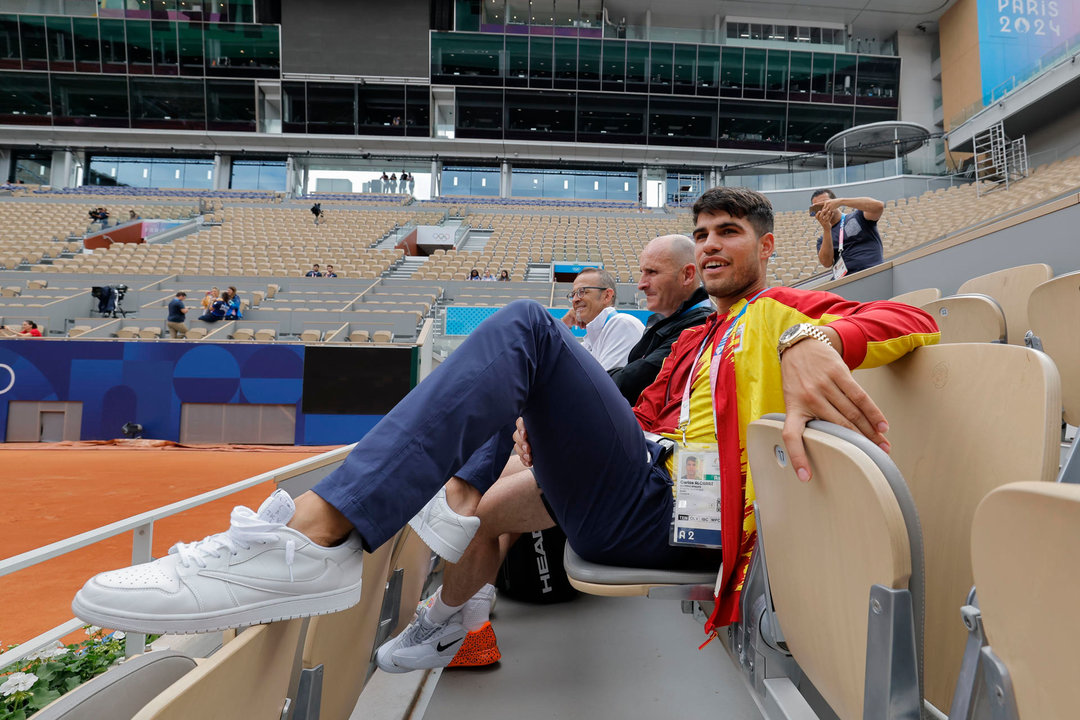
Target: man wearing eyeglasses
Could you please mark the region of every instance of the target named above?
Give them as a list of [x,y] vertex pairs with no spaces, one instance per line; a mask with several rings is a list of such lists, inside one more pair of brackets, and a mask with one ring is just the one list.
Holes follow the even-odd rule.
[[587,333],[582,345],[601,365],[606,371],[625,366],[630,351],[640,339],[645,329],[643,324],[633,316],[617,312],[614,307],[616,300],[616,281],[610,272],[597,268],[587,268],[579,273],[573,283],[573,289],[565,296],[571,303],[571,308],[563,317],[564,324],[570,328],[584,328]]

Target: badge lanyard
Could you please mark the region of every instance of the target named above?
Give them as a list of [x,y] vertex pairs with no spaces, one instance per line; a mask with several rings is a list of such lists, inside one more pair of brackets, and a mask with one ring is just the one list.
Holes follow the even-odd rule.
[[842,254],[844,243],[845,234],[846,214],[842,214],[841,220],[840,222],[841,226],[839,234],[838,247],[838,259],[842,259]]
[[[710,389],[715,388],[718,376],[720,362],[732,332],[747,309],[765,290],[764,288],[747,301],[732,321],[714,348],[709,371]],[[690,392],[697,370],[698,364],[712,336],[710,333],[703,341],[697,353],[685,386],[680,411],[680,415],[678,428],[682,435],[682,444],[686,445],[686,429],[689,425],[690,415]],[[714,404],[714,428],[717,427]]]

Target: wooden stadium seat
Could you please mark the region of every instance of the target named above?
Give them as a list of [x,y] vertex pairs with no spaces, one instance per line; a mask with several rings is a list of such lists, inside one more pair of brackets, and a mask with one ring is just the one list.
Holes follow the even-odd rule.
[[347,338],[349,342],[356,343],[365,343],[369,341],[369,332],[366,330],[355,330],[350,332]]
[[205,337],[209,333],[206,327],[195,327],[193,328],[189,328],[185,337],[191,340],[199,340]]
[[[798,480],[784,450],[781,419],[771,416],[752,422],[747,430],[748,455],[754,482],[761,542],[765,548],[772,599],[788,651],[840,720],[855,720],[866,717],[919,717],[921,702],[918,692],[894,696],[892,706],[864,708],[864,691],[884,667],[909,670],[909,682],[917,681],[917,655],[921,648],[921,581],[923,548],[915,506],[901,476],[886,454],[859,434],[828,423],[814,422],[802,435],[815,476],[807,484]],[[884,656],[887,624],[880,612],[876,618],[871,611],[871,598],[885,605],[910,603],[907,614],[900,612],[898,635],[916,633],[908,652],[891,659]]]
[[134,327],[122,327],[116,331],[116,337],[129,339],[138,337],[139,329]]
[[79,325],[77,326],[73,326],[68,332],[68,337],[76,337],[91,331],[92,327],[83,325]]
[[1049,265],[1040,263],[1014,267],[973,278],[963,283],[959,288],[957,294],[981,293],[994,298],[1001,306],[1005,315],[1008,333],[1008,344],[1023,345],[1025,333],[1030,329],[1027,314],[1028,298],[1036,286],[1052,278],[1054,273]]
[[300,336],[300,340],[304,342],[310,342],[312,343],[321,341],[321,334],[319,330],[311,329],[301,331]]
[[391,331],[387,330],[376,330],[372,337],[372,342],[377,343],[391,343],[393,335]]
[[933,316],[939,327],[942,343],[989,342],[1004,343],[1007,335],[1006,318],[999,304],[989,296],[981,294],[968,294],[951,296],[922,304],[921,308]]
[[272,342],[276,340],[276,332],[272,329],[257,329],[254,334],[254,339],[258,342]]
[[978,503],[997,486],[1014,481],[1050,481],[1056,476],[1060,452],[1060,385],[1056,368],[1047,356],[1031,349],[999,344],[980,343],[926,346],[885,367],[855,372],[855,377],[889,420],[890,457],[900,470],[917,505],[926,549],[926,613],[925,698],[941,711],[949,711],[967,635],[957,610],[974,582],[971,567],[971,523]]
[[284,707],[305,620],[295,619],[248,628],[152,700],[135,716],[135,720],[190,720],[194,718],[280,718]]
[[[1080,642],[1080,626],[1072,615],[1080,604],[1080,575],[1076,571],[1076,548],[1080,542],[1080,487],[1071,484],[1015,483],[999,488],[985,498],[975,514],[971,538],[973,563],[979,606],[989,647],[984,649],[1005,667],[1010,683],[993,683],[992,711],[1004,711],[992,716],[1063,720],[1076,717],[1080,699],[1080,685],[1076,681],[1080,668],[1075,649]],[[985,666],[991,658],[985,657],[980,660]]]
[[941,291],[937,288],[926,288],[903,293],[890,298],[891,301],[905,303],[917,307],[921,307],[930,302],[941,298]]
[[247,341],[255,339],[255,331],[250,328],[239,328],[232,333],[232,339],[234,340]]
[[48,284],[48,280],[38,279],[27,281],[27,289],[42,289],[47,288]]
[[1039,345],[1055,362],[1061,374],[1062,396],[1065,421],[1071,425],[1080,425],[1080,329],[1077,322],[1080,317],[1080,271],[1060,276],[1039,285],[1032,291],[1028,304],[1028,315],[1032,333],[1038,339]]
[[150,327],[146,327],[139,330],[138,337],[145,339],[159,339],[162,335],[162,328],[154,326]]
[[21,295],[22,289],[17,286],[9,286],[0,288],[0,297],[16,297]]

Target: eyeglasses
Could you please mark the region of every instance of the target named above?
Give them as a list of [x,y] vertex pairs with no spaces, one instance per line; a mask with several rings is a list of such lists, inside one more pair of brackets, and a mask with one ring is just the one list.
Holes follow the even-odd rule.
[[571,291],[566,294],[566,298],[571,301],[577,298],[584,297],[587,290],[598,290],[603,291],[609,288],[595,286],[585,286]]

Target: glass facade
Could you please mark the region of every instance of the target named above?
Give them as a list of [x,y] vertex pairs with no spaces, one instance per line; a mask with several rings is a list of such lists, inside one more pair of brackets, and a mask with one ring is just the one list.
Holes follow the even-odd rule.
[[320,133],[353,135],[430,136],[430,99],[428,86],[364,83],[296,82],[282,82],[282,127],[284,133]]
[[441,196],[499,196],[500,171],[498,167],[455,167],[445,166],[442,171],[441,182]]
[[89,172],[85,184],[152,188],[213,189],[213,160],[208,158],[177,158],[122,156],[96,156],[89,157]]
[[285,160],[238,160],[234,159],[232,164],[229,188],[235,189],[285,191],[287,187],[287,173]]
[[[511,197],[588,200],[637,200],[638,177],[635,172],[601,172],[586,170],[548,169],[538,169],[515,167],[511,176]],[[444,169],[444,194],[446,186],[446,173]]]

